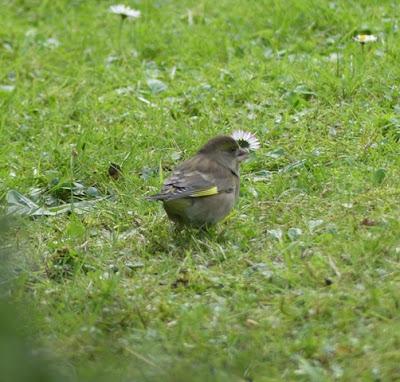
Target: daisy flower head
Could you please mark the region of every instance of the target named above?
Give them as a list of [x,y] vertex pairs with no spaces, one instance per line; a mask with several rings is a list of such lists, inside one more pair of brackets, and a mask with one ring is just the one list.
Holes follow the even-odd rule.
[[361,43],[359,44],[364,44],[372,42],[376,42],[378,40],[377,36],[368,34],[359,34],[353,37],[354,42],[355,41]]
[[132,19],[136,19],[140,17],[141,13],[139,10],[136,10],[122,4],[117,4],[119,5],[113,5],[109,7],[109,12],[115,14],[120,15],[122,19],[127,19],[125,18]]
[[235,139],[241,148],[248,149],[249,151],[253,150],[257,150],[260,146],[260,143],[256,136],[249,132],[241,130],[233,131],[232,138]]

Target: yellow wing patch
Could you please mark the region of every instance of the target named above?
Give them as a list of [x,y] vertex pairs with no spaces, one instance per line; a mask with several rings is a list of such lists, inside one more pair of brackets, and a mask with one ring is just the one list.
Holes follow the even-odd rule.
[[203,190],[196,192],[195,192],[192,194],[190,194],[190,197],[198,197],[209,196],[213,195],[218,194],[218,190],[217,186],[213,186],[213,187]]

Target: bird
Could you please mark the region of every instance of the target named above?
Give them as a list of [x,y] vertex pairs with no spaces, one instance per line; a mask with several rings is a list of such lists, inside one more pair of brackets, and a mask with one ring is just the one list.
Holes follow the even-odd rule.
[[170,220],[181,225],[197,227],[204,227],[213,225],[225,218],[233,208],[239,196],[240,182],[239,166],[242,161],[247,158],[249,150],[241,147],[233,137],[226,135],[221,135],[213,138],[203,145],[196,154],[176,167],[170,176],[164,183],[160,192],[147,198],[151,201],[162,201],[165,210]]

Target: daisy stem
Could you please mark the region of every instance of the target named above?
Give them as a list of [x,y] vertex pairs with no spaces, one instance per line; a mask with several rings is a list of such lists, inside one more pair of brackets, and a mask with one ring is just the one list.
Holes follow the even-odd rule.
[[339,56],[339,52],[337,49],[336,64],[336,73],[337,77],[340,77],[340,65]]
[[137,29],[137,25],[139,24],[135,23],[134,24],[134,25],[132,29],[132,34],[131,36],[133,43],[134,50],[138,51],[136,44]]
[[352,53],[350,56],[350,62],[351,74],[352,78],[354,78],[355,72],[354,61],[354,57]]
[[122,54],[122,32],[123,26],[125,19],[126,18],[122,16],[120,22],[118,36],[118,44],[119,54]]

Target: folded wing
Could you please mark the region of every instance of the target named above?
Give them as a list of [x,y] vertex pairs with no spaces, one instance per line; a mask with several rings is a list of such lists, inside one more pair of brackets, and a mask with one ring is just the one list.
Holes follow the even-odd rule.
[[149,197],[148,200],[158,200],[167,201],[182,198],[192,197],[193,198],[215,195],[221,192],[232,192],[234,185],[232,182],[232,176],[230,171],[201,155],[198,155],[183,163],[177,168],[173,172],[169,178],[165,182],[160,193]]

